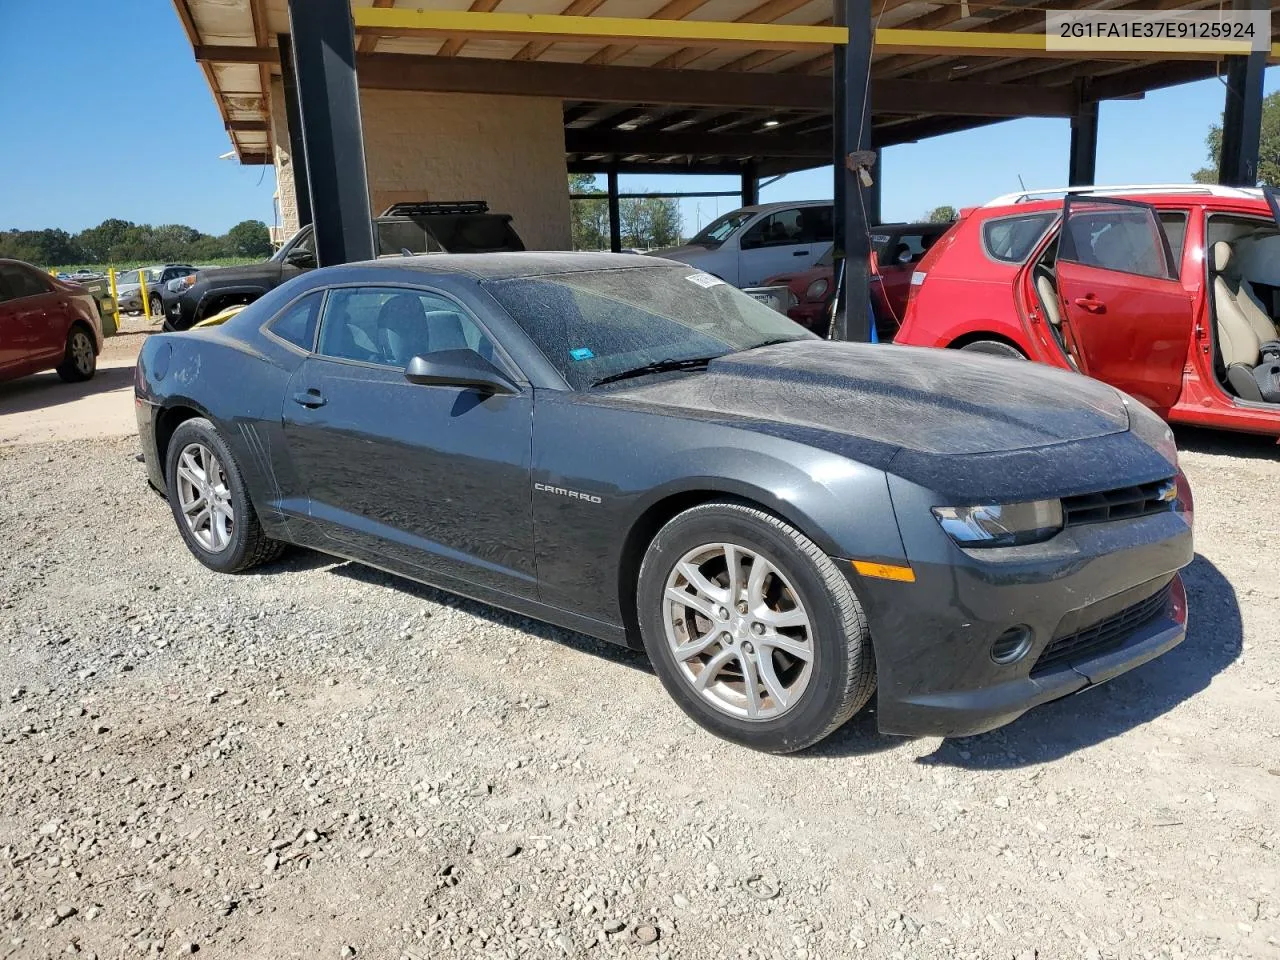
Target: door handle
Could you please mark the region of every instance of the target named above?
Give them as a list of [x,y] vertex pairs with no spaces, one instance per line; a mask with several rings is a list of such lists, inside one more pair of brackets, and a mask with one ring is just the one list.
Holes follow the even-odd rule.
[[1087,296],[1076,298],[1073,303],[1087,311],[1096,314],[1105,312],[1105,303],[1099,300],[1091,294]]
[[327,402],[318,391],[312,390],[295,393],[293,396],[293,401],[309,409],[321,407]]
[[798,251],[793,251],[792,256],[794,257],[807,256],[810,252],[807,250],[796,250]]

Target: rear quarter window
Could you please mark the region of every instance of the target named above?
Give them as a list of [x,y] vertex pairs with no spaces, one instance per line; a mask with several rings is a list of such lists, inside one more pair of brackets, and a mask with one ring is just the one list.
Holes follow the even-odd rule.
[[1002,262],[1021,263],[1026,260],[1041,238],[1057,217],[1057,212],[1043,212],[988,220],[982,227],[982,238],[984,251],[991,258]]

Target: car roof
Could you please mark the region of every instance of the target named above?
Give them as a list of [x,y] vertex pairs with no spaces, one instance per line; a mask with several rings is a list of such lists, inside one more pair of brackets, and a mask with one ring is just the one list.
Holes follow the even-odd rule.
[[433,275],[467,275],[480,280],[499,280],[663,266],[689,266],[660,258],[641,255],[566,251],[552,252],[525,251],[469,254],[422,254],[413,256],[387,257],[341,266],[405,270],[411,270]]
[[833,200],[810,200],[806,201],[790,201],[774,202],[744,206],[733,212],[764,213],[784,209],[802,208],[833,205]]

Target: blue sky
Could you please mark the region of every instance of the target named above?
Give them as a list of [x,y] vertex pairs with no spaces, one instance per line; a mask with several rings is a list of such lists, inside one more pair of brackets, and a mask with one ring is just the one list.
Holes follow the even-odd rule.
[[[0,229],[57,226],[73,232],[113,216],[145,223],[184,223],[217,234],[243,219],[273,220],[274,175],[271,167],[246,167],[218,157],[230,148],[210,93],[169,0],[0,0]],[[886,220],[913,219],[940,204],[972,205],[1017,188],[1020,174],[1029,188],[1065,184],[1069,133],[1066,120],[1026,119],[888,149],[884,155],[882,206]],[[1152,93],[1143,101],[1112,101],[1101,104],[1098,182],[1182,182],[1206,162],[1204,139],[1208,126],[1221,117],[1223,84],[1210,80]],[[831,197],[830,168],[790,175],[762,192],[763,201]],[[623,189],[714,190],[737,189],[737,178],[623,176]],[[731,198],[682,201],[686,233],[738,204]],[[1267,93],[1280,89],[1280,67],[1267,70]]]

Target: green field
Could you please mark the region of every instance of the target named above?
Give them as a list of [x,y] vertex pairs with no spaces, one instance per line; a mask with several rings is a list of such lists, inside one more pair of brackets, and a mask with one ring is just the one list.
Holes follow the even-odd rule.
[[[79,270],[85,269],[105,275],[109,267],[114,268],[117,273],[142,267],[148,267],[158,265],[156,261],[127,261],[122,263],[108,264],[96,263],[71,265],[45,269],[55,272],[60,272],[72,274]],[[239,258],[232,257],[205,260],[192,264],[199,267],[240,265],[250,263],[261,262],[261,258]]]

